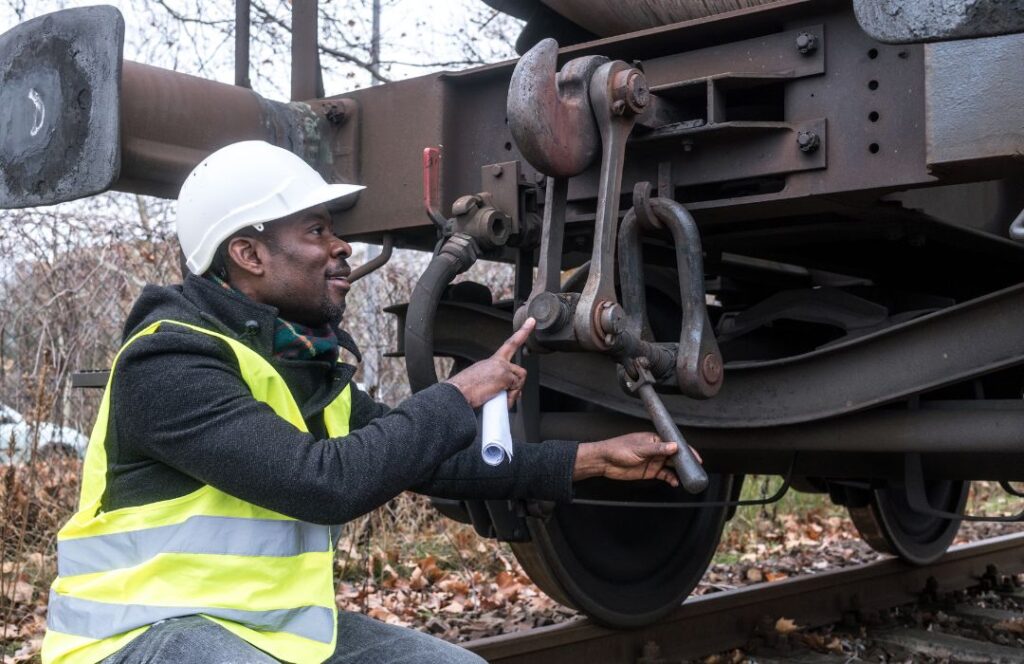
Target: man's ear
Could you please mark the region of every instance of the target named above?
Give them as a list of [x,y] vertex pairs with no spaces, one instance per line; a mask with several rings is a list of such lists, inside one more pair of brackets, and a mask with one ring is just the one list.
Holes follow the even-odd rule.
[[230,240],[227,249],[228,256],[236,268],[254,276],[263,276],[265,269],[265,260],[268,249],[265,244],[256,238],[245,236],[238,236]]

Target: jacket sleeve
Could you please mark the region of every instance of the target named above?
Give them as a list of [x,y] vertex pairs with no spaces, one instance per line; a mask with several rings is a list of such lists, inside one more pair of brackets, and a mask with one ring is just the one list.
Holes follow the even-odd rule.
[[341,523],[374,509],[430,474],[437,466],[472,442],[476,428],[474,413],[455,386],[438,384],[413,396],[344,437],[318,440],[276,415],[268,406],[254,399],[242,379],[235,358],[219,342],[190,332],[162,331],[135,341],[122,355],[115,372],[112,399],[118,442],[200,481],[242,499],[292,517],[316,523]]
[[[457,452],[443,461],[411,489],[419,493],[445,498],[478,499],[532,498],[540,500],[567,501],[573,496],[572,479],[578,441],[546,441],[537,445],[514,441],[512,461],[493,466],[486,464],[481,457],[479,446],[474,444]],[[389,409],[353,385],[352,427],[362,426],[387,413]]]
[[492,467],[483,461],[478,446],[472,446],[458,452],[444,461],[422,482],[413,487],[413,491],[443,498],[474,499],[530,498],[539,500],[568,501],[573,497],[572,478],[578,441],[547,441],[535,444],[514,441],[512,460]]

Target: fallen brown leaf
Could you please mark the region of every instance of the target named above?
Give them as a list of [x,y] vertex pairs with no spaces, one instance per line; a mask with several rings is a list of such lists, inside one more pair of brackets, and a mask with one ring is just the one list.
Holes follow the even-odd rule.
[[1004,631],[1020,635],[1024,634],[1024,619],[1013,619],[1011,620],[1001,621],[993,624],[993,629],[1001,631]]
[[797,631],[801,628],[796,624],[794,620],[782,617],[780,617],[775,624],[775,631],[784,635]]

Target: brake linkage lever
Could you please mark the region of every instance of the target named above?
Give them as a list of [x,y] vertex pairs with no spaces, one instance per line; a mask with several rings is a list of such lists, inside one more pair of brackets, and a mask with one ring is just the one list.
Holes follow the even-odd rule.
[[[626,143],[637,119],[653,101],[643,71],[622,62],[594,56],[571,60],[556,76],[557,42],[545,39],[523,56],[512,75],[507,112],[510,130],[525,158],[548,178],[538,276],[531,295],[515,314],[515,325],[521,325],[529,315],[536,319],[537,327],[531,343],[536,349],[597,352],[614,357],[630,380],[627,389],[638,394],[660,437],[679,446],[672,460],[683,488],[690,493],[701,493],[708,486],[708,476],[673,421],[670,414],[654,387],[657,379],[675,371],[677,353],[621,325],[623,309],[616,301],[615,276],[615,254],[621,186]],[[558,283],[564,231],[568,179],[582,172],[600,151],[601,159],[594,224],[593,247],[586,282],[579,293],[562,293]]]
[[660,438],[664,441],[677,443],[677,449],[671,458],[671,462],[684,489],[690,494],[699,494],[707,488],[709,479],[701,460],[687,442],[655,388],[656,381],[650,370],[650,363],[647,357],[639,356],[625,361],[621,366],[625,374],[625,385],[629,391],[638,395]]

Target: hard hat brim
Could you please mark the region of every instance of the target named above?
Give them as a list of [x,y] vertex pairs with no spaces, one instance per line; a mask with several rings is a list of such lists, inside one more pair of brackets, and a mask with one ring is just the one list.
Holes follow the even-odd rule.
[[[255,215],[244,215],[244,223],[239,223],[229,218],[219,220],[207,229],[207,235],[219,235],[225,238],[244,228],[263,223],[270,223],[316,206],[333,202],[338,203],[347,203],[352,201],[365,186],[361,185],[335,183],[314,187],[305,194],[290,201],[287,206],[277,208],[274,214],[265,216]],[[201,275],[211,266],[216,247],[211,247],[208,241],[199,242],[196,252],[186,258],[187,265],[192,274]]]

